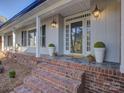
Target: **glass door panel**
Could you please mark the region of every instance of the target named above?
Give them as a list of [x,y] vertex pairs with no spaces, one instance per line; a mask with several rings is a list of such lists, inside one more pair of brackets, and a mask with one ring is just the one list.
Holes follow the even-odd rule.
[[78,21],[80,22],[71,23],[71,53],[83,54],[82,53],[82,38],[83,40],[82,35],[83,37],[82,32],[82,21]]

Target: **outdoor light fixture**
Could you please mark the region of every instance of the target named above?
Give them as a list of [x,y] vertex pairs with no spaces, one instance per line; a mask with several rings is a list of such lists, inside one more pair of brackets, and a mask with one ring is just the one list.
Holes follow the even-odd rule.
[[100,8],[99,10],[97,4],[96,7],[94,11],[92,12],[95,18],[98,18],[100,15]]
[[51,25],[54,29],[57,25],[56,21],[54,19],[51,24]]
[[57,23],[54,19],[53,17],[53,20],[51,24],[52,27],[55,28],[57,27]]

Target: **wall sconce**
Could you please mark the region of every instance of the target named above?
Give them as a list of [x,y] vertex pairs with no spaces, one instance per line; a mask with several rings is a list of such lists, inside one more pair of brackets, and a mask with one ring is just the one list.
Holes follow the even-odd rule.
[[52,27],[55,28],[56,28],[57,24],[55,20],[53,20],[51,24]]
[[51,24],[52,28],[56,28],[57,27],[57,23],[54,19],[53,17],[53,20]]
[[100,16],[100,8],[99,10],[96,4],[96,7],[92,13],[96,19],[97,18]]

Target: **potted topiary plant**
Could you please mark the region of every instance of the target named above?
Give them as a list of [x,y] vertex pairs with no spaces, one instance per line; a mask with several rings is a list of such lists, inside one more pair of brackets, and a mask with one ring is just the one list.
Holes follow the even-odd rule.
[[16,75],[16,71],[14,70],[10,70],[9,73],[9,78],[15,78]]
[[94,49],[96,61],[98,63],[103,63],[105,52],[105,44],[102,42],[96,42],[94,45]]
[[49,49],[48,47],[49,51],[49,55],[51,56],[54,56],[55,52],[55,45],[51,43],[51,44],[48,45]]
[[17,52],[20,51],[21,46],[19,45],[21,44],[16,44],[16,50]]

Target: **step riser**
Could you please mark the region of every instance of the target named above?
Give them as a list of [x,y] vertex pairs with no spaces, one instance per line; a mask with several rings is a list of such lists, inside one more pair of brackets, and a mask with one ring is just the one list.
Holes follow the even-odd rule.
[[[14,91],[15,93],[42,93],[42,92],[40,92],[40,91],[35,89],[33,90],[30,87],[25,87],[25,85],[22,85],[14,89]],[[25,87],[25,88],[24,88]]]
[[[41,93],[69,93],[71,92],[67,92],[63,90],[57,88],[45,81],[41,81],[39,80],[35,82],[30,81],[28,77],[26,80],[25,78],[24,84],[29,87],[33,89],[36,89],[42,91]],[[52,90],[49,90],[50,87]],[[36,80],[36,77],[35,78]]]
[[[35,71],[37,72],[33,71],[32,74],[34,76],[42,80],[42,79],[49,82],[58,87],[67,91],[73,92],[72,91],[74,92],[72,93],[77,93],[77,89],[79,88],[76,88],[80,86],[74,85],[76,86],[72,85],[68,84],[68,85],[63,82],[60,81],[53,78],[50,78],[46,76],[40,75],[40,72]],[[41,73],[42,73],[42,72],[41,71]]]
[[60,66],[46,65],[42,64],[44,65],[39,65],[38,68],[50,71],[50,72],[55,73],[59,75],[67,77],[73,79],[81,81],[82,75],[83,72],[75,70],[74,70],[67,68],[63,68]]
[[[64,87],[64,85],[61,84],[59,84],[59,82],[55,82],[48,79],[44,79],[45,78],[35,74],[35,75],[37,78],[42,79],[54,85],[54,87],[59,89],[59,88],[61,89],[68,92],[71,92],[72,90],[69,91],[69,89]],[[75,91],[74,93],[76,93]],[[57,83],[58,83],[58,84]]]
[[[29,87],[33,89],[34,90],[39,90],[40,92],[38,93],[44,93],[41,89],[41,87],[39,86],[35,86],[33,83],[29,82],[24,82],[24,85]],[[47,93],[46,91],[45,93]],[[45,90],[44,89],[44,91],[45,91]]]

